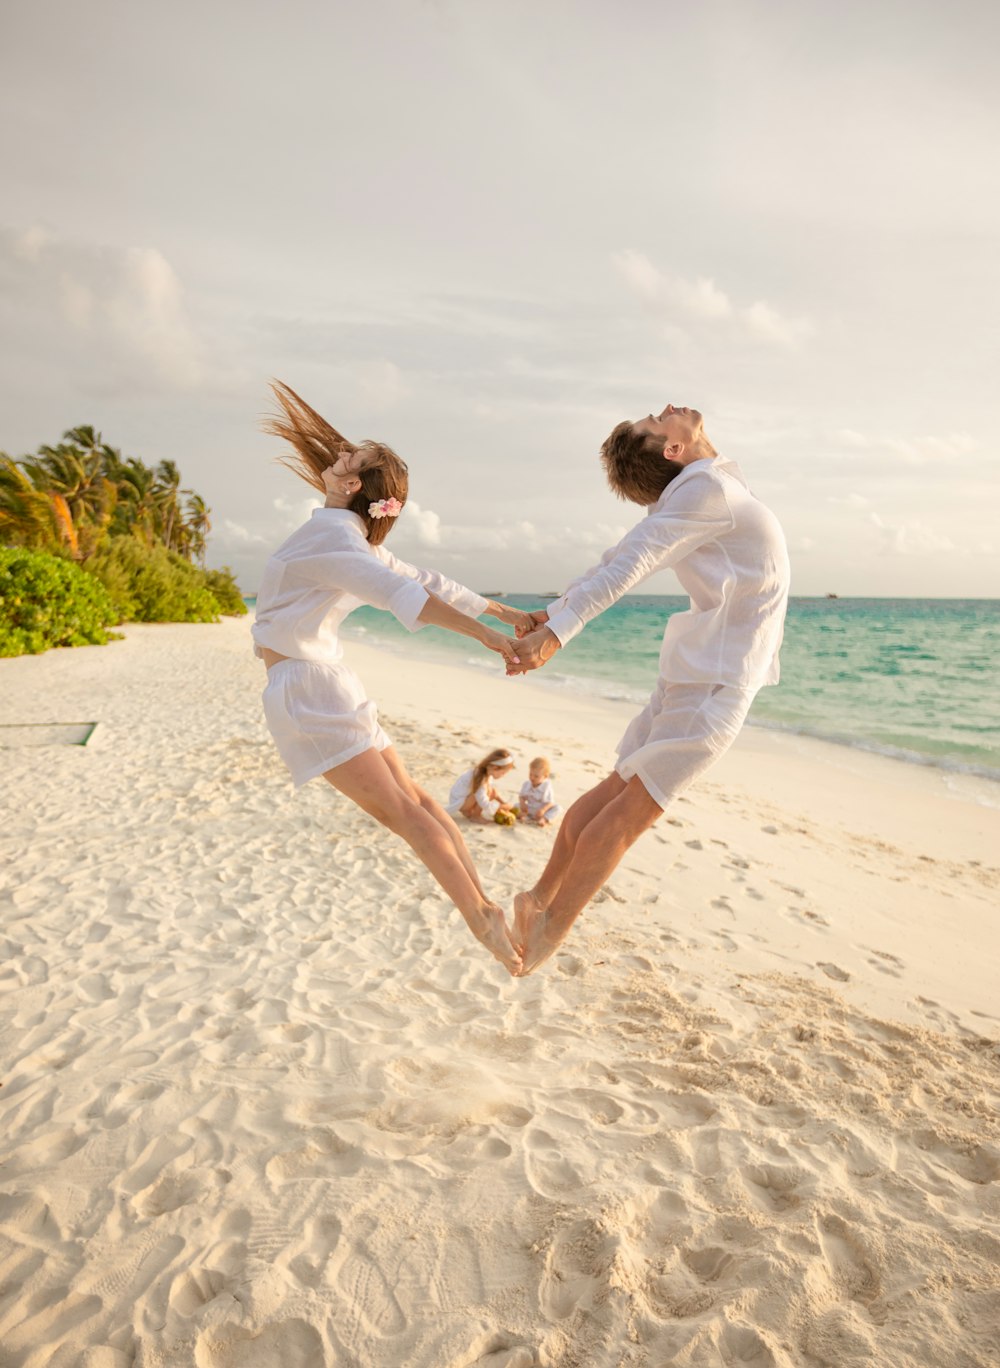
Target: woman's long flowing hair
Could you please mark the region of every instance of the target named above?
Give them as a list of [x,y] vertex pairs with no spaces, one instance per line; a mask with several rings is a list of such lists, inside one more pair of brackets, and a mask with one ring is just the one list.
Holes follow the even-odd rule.
[[282,412],[262,421],[263,431],[287,440],[293,449],[291,454],[277,460],[325,496],[327,492],[322,479],[323,472],[343,454],[362,452],[363,463],[356,473],[362,485],[349,506],[365,523],[367,541],[374,545],[381,543],[391,530],[396,519],[390,517],[372,518],[368,511],[371,503],[392,497],[405,504],[408,492],[408,471],[405,462],[388,446],[372,441],[353,443],[339,432],[283,382],[275,381],[270,385]]
[[475,793],[483,782],[490,767],[504,765],[510,762],[511,758],[510,753],[503,747],[492,751],[482,760],[473,769],[469,793]]

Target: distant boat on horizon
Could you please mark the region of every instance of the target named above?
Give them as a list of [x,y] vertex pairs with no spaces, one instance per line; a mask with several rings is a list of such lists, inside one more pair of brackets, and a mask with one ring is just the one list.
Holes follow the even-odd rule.
[[839,599],[839,594],[832,592],[827,592],[825,596],[828,599]]

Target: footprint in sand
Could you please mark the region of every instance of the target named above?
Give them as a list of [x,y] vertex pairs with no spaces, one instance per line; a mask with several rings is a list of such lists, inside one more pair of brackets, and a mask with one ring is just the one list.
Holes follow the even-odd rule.
[[861,1236],[839,1216],[831,1213],[819,1216],[817,1220],[817,1234],[831,1280],[841,1296],[866,1304],[875,1300],[881,1293],[880,1279],[874,1261],[866,1250]]
[[681,1259],[699,1281],[705,1283],[712,1283],[724,1278],[735,1262],[732,1254],[720,1247],[711,1246],[697,1250],[681,1250]]
[[830,978],[838,981],[845,982],[850,980],[850,974],[831,962],[819,962],[816,967],[820,969]]
[[318,1332],[306,1320],[292,1318],[283,1321],[270,1323],[258,1332],[230,1323],[210,1327],[201,1333],[195,1346],[195,1362],[205,1368],[246,1368],[250,1365],[279,1364],[284,1368],[311,1368],[325,1361],[325,1348]]
[[797,1190],[809,1176],[804,1170],[793,1167],[784,1168],[773,1165],[745,1165],[742,1176],[750,1186],[749,1191],[764,1211],[786,1211],[796,1207],[802,1202]]
[[888,952],[873,950],[869,952],[874,957],[868,960],[869,965],[881,972],[897,978],[902,976],[902,971],[905,967],[904,961],[897,956]]

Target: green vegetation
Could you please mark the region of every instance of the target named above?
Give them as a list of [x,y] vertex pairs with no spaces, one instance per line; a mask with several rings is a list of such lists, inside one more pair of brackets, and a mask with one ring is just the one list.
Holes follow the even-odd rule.
[[109,446],[91,426],[67,430],[58,446],[41,446],[36,455],[16,460],[0,452],[0,547],[4,556],[0,616],[0,656],[42,651],[49,646],[102,643],[110,639],[104,627],[116,621],[213,622],[222,614],[238,615],[247,611],[230,570],[207,570],[203,564],[211,514],[200,495],[180,487],[180,474],[173,461],[162,461],[154,468]]
[[106,643],[115,635],[105,629],[119,620],[115,605],[105,589],[95,578],[67,559],[20,548],[0,548],[0,657],[42,652],[52,646],[74,646]]

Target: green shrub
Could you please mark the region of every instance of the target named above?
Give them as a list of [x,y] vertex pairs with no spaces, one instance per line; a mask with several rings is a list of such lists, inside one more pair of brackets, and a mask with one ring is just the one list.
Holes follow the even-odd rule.
[[246,615],[247,609],[242,594],[229,567],[204,571],[206,585],[215,598],[223,614],[235,616]]
[[16,548],[0,548],[0,657],[40,653],[52,647],[104,644],[114,637],[104,629],[120,620],[114,602],[103,586],[69,560],[53,554]]
[[207,574],[177,554],[158,544],[148,546],[136,538],[125,535],[111,538],[86,564],[86,570],[104,586],[124,620],[144,622],[216,622],[223,608],[214,594],[207,586]]

